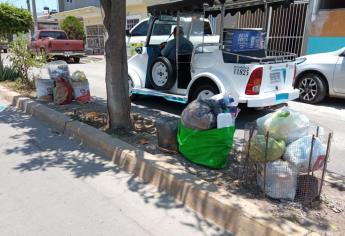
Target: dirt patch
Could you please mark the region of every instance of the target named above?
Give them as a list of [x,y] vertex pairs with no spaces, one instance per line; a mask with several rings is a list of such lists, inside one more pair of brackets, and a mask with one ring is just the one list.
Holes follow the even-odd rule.
[[19,86],[18,85],[15,81],[1,81],[0,84],[1,85],[11,90],[19,93],[30,98],[36,98],[36,91],[35,89],[30,87],[31,88],[26,88]]
[[[294,222],[300,225],[323,235],[345,235],[345,203],[344,188],[340,188],[329,183],[325,183],[320,201],[316,202],[311,206],[305,207],[301,203],[285,201],[279,201],[266,198],[258,191],[249,190],[243,187],[238,179],[241,172],[241,164],[238,160],[243,139],[235,139],[233,152],[229,156],[229,164],[227,168],[220,170],[214,170],[205,168],[194,164],[188,161],[179,154],[170,154],[169,163],[177,165],[204,180],[226,190],[228,195],[235,194],[239,194],[256,204],[264,211],[272,213],[273,217],[283,222],[287,220]],[[157,131],[155,125],[156,121],[161,121],[166,122],[178,119],[178,116],[171,115],[158,110],[150,109],[143,106],[132,105],[132,119],[135,128],[131,132],[111,135],[131,144],[136,147],[155,155],[164,154],[157,146]],[[104,101],[94,101],[87,104],[82,104],[74,103],[67,105],[58,106],[51,103],[46,105],[69,116],[73,119],[86,123],[106,132],[106,123],[107,119],[106,106]]]

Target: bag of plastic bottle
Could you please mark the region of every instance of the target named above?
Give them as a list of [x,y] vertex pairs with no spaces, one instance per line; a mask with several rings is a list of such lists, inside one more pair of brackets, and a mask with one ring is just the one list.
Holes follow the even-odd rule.
[[288,162],[279,160],[272,162],[266,164],[266,178],[264,172],[264,164],[258,165],[257,181],[259,186],[265,193],[268,196],[275,199],[285,199],[294,200],[296,192],[297,184],[297,172],[295,166],[294,166]]
[[[266,161],[269,162],[277,160],[283,156],[285,149],[285,142],[282,140],[278,141],[270,137],[267,140],[265,135],[256,135],[251,139],[249,152],[249,156],[251,159],[262,163]],[[266,153],[266,139],[267,141],[267,156]]]
[[[309,167],[309,161],[311,149],[312,140],[312,136],[308,135],[295,141],[287,146],[286,150],[284,154],[283,159],[289,162],[295,166],[299,172],[307,172]],[[310,165],[311,171],[317,170],[323,167],[325,159],[326,153],[326,146],[320,140],[320,139],[315,137],[314,141],[313,148]]]
[[286,144],[288,144],[304,136],[308,135],[310,123],[309,119],[304,115],[287,107],[285,107],[275,112],[269,117],[267,119],[264,123],[264,132],[267,133],[268,131],[270,136],[277,140],[284,140]]
[[206,130],[217,127],[216,126],[216,118],[213,113],[209,105],[201,100],[202,99],[197,99],[190,103],[183,111],[181,115],[181,119],[184,126],[191,129],[200,130]]

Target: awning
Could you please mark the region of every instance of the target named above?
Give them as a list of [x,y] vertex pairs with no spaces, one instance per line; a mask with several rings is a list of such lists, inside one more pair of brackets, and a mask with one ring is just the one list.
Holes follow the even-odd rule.
[[[179,12],[196,12],[203,13],[204,9],[203,6],[206,2],[209,6],[206,11],[206,16],[211,15],[215,16],[220,14],[220,4],[224,2],[225,8],[225,12],[226,14],[230,13],[232,16],[238,12],[245,13],[246,11],[250,11],[254,12],[258,9],[265,10],[265,0],[180,0],[178,1],[170,2],[168,3],[149,6],[147,8],[148,13],[154,16],[165,15],[175,15]],[[277,8],[281,6],[288,7],[295,0],[266,0],[267,5],[274,8]]]

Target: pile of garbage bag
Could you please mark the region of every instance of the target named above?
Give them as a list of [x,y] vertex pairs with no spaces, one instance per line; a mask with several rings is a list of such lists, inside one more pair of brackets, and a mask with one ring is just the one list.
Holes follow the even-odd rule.
[[182,113],[181,120],[179,124],[177,137],[180,153],[187,159],[194,163],[212,168],[224,168],[227,164],[229,154],[232,148],[233,138],[235,131],[235,120],[240,110],[237,107],[238,103],[228,94],[220,94],[207,99],[198,98],[187,106]]
[[264,186],[264,178],[262,172],[258,171],[257,178],[259,186],[264,189],[265,193],[272,198],[293,200],[295,198],[298,175],[308,173],[306,172],[315,171],[323,168],[326,155],[326,146],[321,139],[310,134],[311,128],[311,123],[308,118],[304,115],[287,107],[285,107],[273,113],[268,114],[256,120],[256,125],[257,133],[251,139],[249,146],[249,157],[261,166],[266,165],[266,177]]
[[63,61],[55,61],[53,62],[47,63],[45,68],[46,70],[42,71],[41,78],[36,80],[36,85],[37,99],[41,101],[45,101],[47,102],[54,101],[54,103],[58,105],[62,105],[71,103],[73,99],[80,103],[88,103],[91,99],[89,84],[84,72],[80,71],[75,71],[71,76],[69,71],[68,64]]

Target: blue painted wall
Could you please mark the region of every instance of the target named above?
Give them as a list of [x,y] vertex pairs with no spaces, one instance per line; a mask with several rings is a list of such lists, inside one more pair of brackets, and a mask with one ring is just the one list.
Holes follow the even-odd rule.
[[314,36],[310,36],[308,39],[307,49],[306,54],[312,54],[325,52],[334,51],[343,47],[345,47],[345,37],[326,37]]

